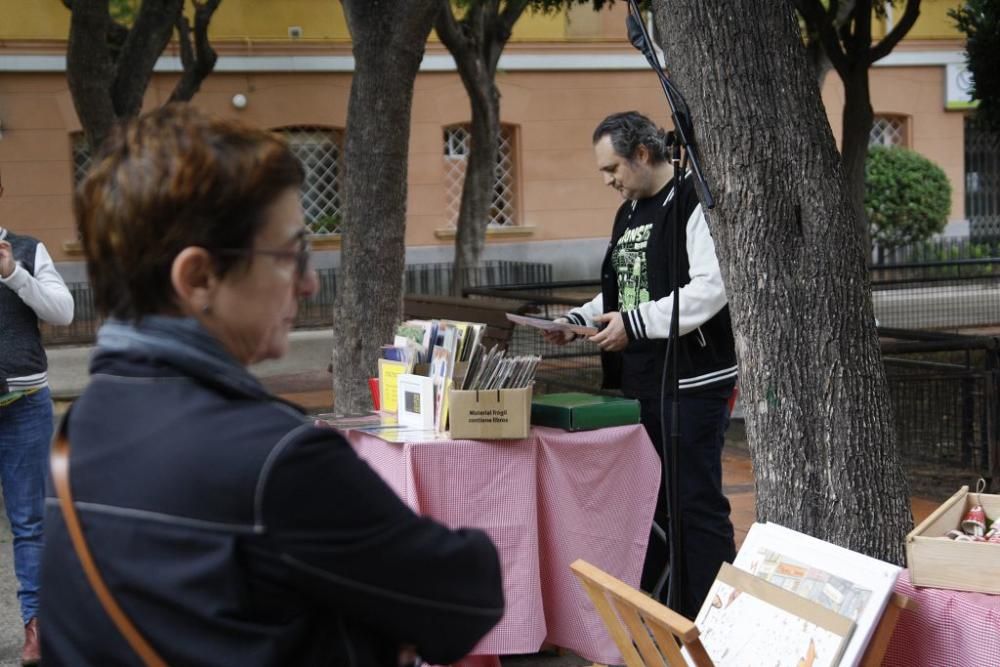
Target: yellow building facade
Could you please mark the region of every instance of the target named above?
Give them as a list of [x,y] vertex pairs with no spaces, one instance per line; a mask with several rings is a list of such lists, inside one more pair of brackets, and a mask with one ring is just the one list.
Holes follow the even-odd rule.
[[[501,117],[504,127],[493,217],[485,258],[553,263],[556,278],[594,278],[619,198],[603,186],[594,166],[590,142],[591,130],[607,113],[635,108],[666,124],[670,117],[655,77],[624,37],[625,2],[598,13],[585,6],[549,15],[526,14],[518,23],[500,64]],[[220,60],[193,101],[199,108],[284,132],[309,172],[305,195],[307,215],[319,234],[319,266],[339,265],[338,236],[335,232],[340,207],[341,145],[353,68],[349,32],[340,3],[332,0],[223,0],[209,30]],[[65,79],[65,54],[70,15],[59,0],[0,0],[0,10],[9,19],[0,26],[0,159],[5,195],[0,202],[1,225],[43,239],[69,281],[85,281],[71,210],[71,190],[89,158]],[[878,118],[874,141],[903,144],[924,154],[943,168],[953,184],[952,221],[960,228],[965,217],[964,116],[960,92],[949,104],[949,78],[958,78],[964,66],[963,44],[946,13],[958,0],[923,0],[920,20],[903,43],[871,71],[873,105]],[[432,36],[415,88],[411,126],[406,243],[408,263],[450,261],[468,137],[469,103],[450,56]],[[146,96],[147,109],[161,104],[168,98],[181,66],[172,46],[160,60]],[[843,93],[835,72],[827,77],[823,95],[835,136],[840,134]]]

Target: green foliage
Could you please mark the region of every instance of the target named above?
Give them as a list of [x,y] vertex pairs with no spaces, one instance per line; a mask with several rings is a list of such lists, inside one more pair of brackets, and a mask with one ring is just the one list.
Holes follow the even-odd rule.
[[967,36],[966,51],[967,65],[972,77],[972,96],[980,102],[976,115],[977,119],[991,129],[1000,131],[1000,3],[995,0],[966,0],[959,8],[949,10],[948,15],[955,20],[958,29]]
[[338,214],[324,215],[312,221],[307,221],[307,225],[312,233],[317,234],[339,234],[342,220],[341,214],[337,213]]
[[918,153],[903,148],[875,146],[870,149],[865,168],[865,209],[868,217],[872,242],[883,248],[892,248],[924,240],[943,229],[951,206],[951,185],[943,171],[936,165]]
[[133,23],[139,8],[140,0],[109,0],[109,12],[113,20],[128,26]]

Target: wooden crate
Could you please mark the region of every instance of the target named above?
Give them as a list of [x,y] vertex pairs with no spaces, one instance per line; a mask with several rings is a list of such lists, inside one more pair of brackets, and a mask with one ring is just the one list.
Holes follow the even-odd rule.
[[967,511],[976,504],[982,505],[989,520],[1000,518],[1000,495],[969,493],[968,486],[963,486],[958,492],[945,502],[910,533],[906,539],[907,563],[913,585],[996,594],[1000,593],[1000,544],[986,543],[960,542],[942,538],[949,530],[958,529]]

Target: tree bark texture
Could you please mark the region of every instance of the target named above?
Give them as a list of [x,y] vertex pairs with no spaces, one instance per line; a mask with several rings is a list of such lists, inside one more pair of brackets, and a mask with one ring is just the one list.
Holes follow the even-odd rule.
[[111,98],[111,90],[114,74],[114,63],[108,50],[108,37],[112,24],[107,0],[75,0],[72,6],[67,55],[67,80],[76,111],[90,146],[98,147],[110,131],[116,117]]
[[907,484],[898,460],[885,377],[874,324],[866,257],[857,239],[857,220],[813,72],[807,60],[791,0],[762,3],[756,0],[653,0],[668,71],[690,105],[706,176],[718,204],[708,217],[726,284],[735,331],[741,390],[757,489],[757,516],[893,563],[904,561],[903,539],[911,524]]
[[195,9],[194,48],[190,44],[191,31],[183,14],[184,0],[144,0],[137,11],[133,25],[127,28],[111,19],[108,0],[62,0],[71,12],[70,31],[67,55],[67,78],[76,111],[90,146],[96,151],[117,121],[138,115],[156,62],[169,42],[175,26],[182,27],[180,37],[184,72],[170,101],[188,101],[215,65],[215,54],[208,42],[207,31],[210,20],[221,0],[193,1]]
[[484,247],[493,199],[500,125],[500,94],[496,84],[496,74],[499,58],[511,35],[512,27],[529,4],[528,0],[481,0],[470,4],[461,20],[456,20],[450,0],[440,0],[441,7],[435,25],[438,35],[455,60],[458,72],[470,99],[471,113],[470,146],[457,225],[451,293],[459,296],[466,285],[467,272],[478,265]]
[[333,380],[336,413],[356,413],[372,408],[366,380],[376,374],[379,346],[390,341],[401,314],[410,119],[414,81],[439,4],[436,0],[344,0],[343,4],[352,40],[356,65],[349,100],[345,147],[344,220],[342,224],[342,247],[334,315]]

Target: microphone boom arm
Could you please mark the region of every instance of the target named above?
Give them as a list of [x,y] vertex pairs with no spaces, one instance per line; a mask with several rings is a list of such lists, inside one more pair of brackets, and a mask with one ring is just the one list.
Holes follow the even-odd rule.
[[669,104],[678,140],[686,152],[695,178],[695,186],[699,199],[706,210],[712,210],[716,204],[702,172],[694,137],[694,130],[688,106],[681,93],[665,74],[652,48],[652,42],[641,19],[636,0],[629,0],[629,14],[626,18],[626,22],[629,40],[644,56],[656,74]]

